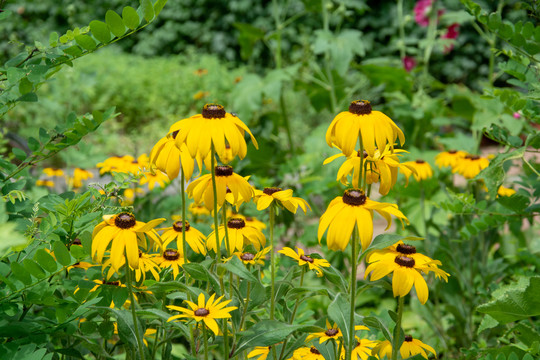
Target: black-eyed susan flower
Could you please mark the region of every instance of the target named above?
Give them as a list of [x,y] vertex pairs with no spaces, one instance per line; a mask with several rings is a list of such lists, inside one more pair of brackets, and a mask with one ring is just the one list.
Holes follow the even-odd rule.
[[[240,218],[233,218],[228,220],[227,224],[227,228],[229,240],[228,248],[231,253],[237,250],[242,251],[246,245],[251,244],[258,250],[266,245],[266,239],[263,233],[259,229],[252,227],[246,225],[244,220]],[[215,231],[208,236],[206,244],[208,249],[215,251],[217,251],[217,244]],[[225,228],[222,224],[218,229],[220,245],[220,248],[225,238]]]
[[282,188],[270,187],[263,190],[255,190],[254,200],[257,204],[257,210],[262,210],[268,208],[272,202],[274,202],[282,206],[292,213],[296,213],[298,206],[306,213],[308,208],[311,209],[308,203],[304,200],[298,197],[293,197],[293,189],[282,190]]
[[50,180],[41,180],[41,179],[36,181],[36,186],[47,187],[53,188],[55,185],[54,181]]
[[123,206],[128,206],[133,204],[137,196],[140,195],[144,194],[144,190],[138,187],[134,188],[123,189],[121,204]]
[[383,249],[379,249],[371,251],[366,257],[366,261],[370,263],[382,260],[386,258],[392,260],[397,256],[407,256],[414,259],[416,264],[426,264],[437,267],[437,264],[429,257],[423,254],[417,252],[416,247],[406,244],[402,241],[398,241],[398,242],[388,247]]
[[310,256],[305,254],[303,249],[297,247],[297,253],[292,249],[288,247],[285,247],[278,252],[292,258],[297,261],[299,266],[308,265],[309,269],[316,272],[318,277],[323,277],[322,268],[325,267],[329,267],[330,263],[324,259],[313,258]]
[[[360,359],[363,360],[367,360],[372,354],[373,348],[379,343],[376,341],[365,339],[361,339],[358,337],[356,337],[356,342],[355,346],[352,351],[351,358],[352,360],[356,360]],[[345,351],[343,348],[341,356],[341,359],[345,359]]]
[[341,331],[338,327],[337,324],[331,325],[329,321],[327,319],[326,322],[326,330],[322,332],[311,333],[306,339],[306,343],[314,339],[319,339],[320,344],[329,340],[334,340],[336,341],[343,336]]
[[463,151],[454,150],[450,150],[448,151],[442,152],[435,156],[435,163],[439,168],[446,167],[451,167],[453,168],[456,164],[457,161],[467,155],[467,153]]
[[188,208],[188,211],[195,217],[204,216],[208,216],[212,214],[210,212],[207,208],[201,204],[191,203]]
[[169,133],[178,132],[175,140],[178,147],[185,143],[192,158],[196,158],[197,153],[201,158],[205,158],[210,152],[212,143],[220,159],[228,157],[226,143],[230,144],[230,150],[233,157],[238,156],[242,159],[247,155],[247,146],[244,137],[245,131],[249,134],[255,147],[259,147],[253,135],[249,129],[237,116],[226,112],[222,105],[214,104],[206,104],[201,113],[179,121],[171,126]]
[[[147,272],[151,272],[152,275],[157,282],[160,278],[159,273],[160,269],[155,260],[155,256],[144,253],[139,250],[139,267],[134,270],[135,274],[135,279],[138,283],[142,278],[142,281],[145,281]],[[108,281],[114,273],[116,273],[115,269],[111,266],[108,271],[106,277]],[[108,259],[102,263],[102,270],[104,270],[111,265],[111,259]],[[125,258],[122,262],[122,267],[125,263]]]
[[49,168],[49,167],[43,169],[43,173],[50,177],[63,177],[64,175],[64,171],[61,169],[53,168]]
[[171,182],[168,176],[161,172],[155,172],[155,173],[144,171],[139,181],[139,185],[144,186],[142,185],[148,184],[149,191],[152,191],[156,186],[156,185],[160,188],[164,188]]
[[465,157],[457,159],[455,165],[452,169],[452,173],[457,173],[463,176],[467,179],[472,179],[476,177],[481,171],[489,166],[489,159],[480,156],[468,154]]
[[333,120],[326,133],[326,141],[331,148],[334,144],[341,149],[346,156],[351,156],[355,149],[360,135],[364,150],[371,156],[374,156],[376,148],[384,149],[388,143],[393,148],[395,142],[398,137],[402,146],[405,141],[404,134],[391,119],[380,111],[373,111],[370,102],[362,99],[351,102],[348,111],[339,113]]
[[238,308],[234,306],[226,307],[232,300],[222,300],[223,296],[216,299],[214,294],[205,302],[205,294],[199,294],[197,304],[187,300],[186,301],[190,309],[172,305],[167,306],[169,309],[182,312],[183,314],[173,316],[168,319],[168,322],[183,318],[192,319],[198,322],[203,321],[208,328],[213,331],[216,336],[219,334],[219,327],[215,319],[223,319],[230,318],[231,316],[230,312]]
[[185,263],[185,259],[181,255],[180,251],[176,249],[167,249],[162,252],[160,256],[155,257],[154,260],[162,269],[171,268],[173,271],[173,279],[176,279],[179,274],[181,266]]
[[320,219],[318,231],[318,236],[319,242],[326,231],[328,230],[327,237],[327,244],[330,250],[345,250],[356,224],[358,229],[363,250],[367,249],[372,240],[373,234],[373,210],[377,212],[387,220],[387,230],[391,224],[391,215],[395,216],[402,222],[408,223],[408,220],[398,208],[395,204],[375,202],[371,200],[359,189],[349,189],[345,191],[343,196],[339,196],[332,200],[327,209]]
[[183,257],[186,257],[183,253],[183,227],[185,232],[186,242],[194,252],[205,255],[206,253],[205,243],[206,237],[198,230],[191,226],[187,220],[183,222],[180,220],[175,222],[174,222],[172,226],[167,228],[161,229],[165,231],[161,236],[163,243],[163,247],[166,248],[172,241],[176,241],[177,247]]
[[247,227],[248,226],[254,227],[256,228],[262,231],[262,230],[266,229],[267,225],[256,218],[252,216],[245,216],[242,214],[236,212],[232,212],[229,214],[228,212],[227,217],[232,218],[238,218],[243,219]]
[[75,168],[73,173],[73,177],[68,178],[68,183],[74,188],[81,188],[83,185],[83,181],[88,179],[93,178],[93,173],[89,171],[84,169],[79,168]]
[[101,263],[106,250],[112,241],[110,253],[111,264],[117,272],[123,263],[124,251],[128,259],[129,264],[132,269],[137,269],[139,265],[139,251],[138,244],[146,248],[146,236],[155,243],[161,244],[159,237],[153,228],[166,219],[156,219],[147,223],[136,221],[134,214],[124,212],[116,215],[107,215],[103,216],[104,221],[97,225],[93,231],[91,252],[94,260]]
[[396,248],[397,255],[394,256],[393,251],[385,254],[377,253],[369,258],[368,262],[369,264],[365,272],[365,279],[371,274],[370,281],[376,281],[393,272],[392,283],[393,295],[402,297],[407,295],[414,285],[419,300],[423,305],[427,301],[429,292],[426,282],[421,273],[435,272],[436,276],[447,281],[449,274],[438,268],[442,264],[437,260],[431,260],[427,256],[418,254],[413,246],[400,244]]
[[[400,167],[400,171],[407,177],[407,183],[411,173],[417,181],[421,181],[429,179],[433,176],[433,171],[429,163],[421,159],[414,161],[404,162],[402,167]],[[414,169],[415,171],[411,170]]]
[[[436,358],[436,351],[430,346],[417,339],[415,339],[410,335],[406,335],[403,343],[400,348],[400,354],[402,359],[406,359],[419,354],[426,359],[428,359],[428,352],[431,352]],[[391,360],[392,354],[392,345],[389,340],[384,340],[379,343],[373,348],[372,352],[372,356],[378,356],[379,359],[386,357]]]
[[325,359],[321,353],[313,346],[309,347],[301,347],[297,349],[294,351],[292,359],[297,360],[325,360]]
[[[227,189],[230,190],[234,200],[234,205],[245,202],[250,201],[253,196],[254,191],[245,178],[233,172],[233,168],[227,165],[215,167],[215,174],[217,194],[216,195],[218,207],[223,206],[227,193]],[[214,211],[214,194],[211,174],[206,174],[191,182],[187,188],[188,195],[194,199],[198,203],[204,202],[205,207],[210,211]]]
[[246,252],[236,252],[232,255],[237,257],[246,265],[264,265],[264,261],[266,256],[269,252],[271,248],[270,247],[266,247],[261,250],[256,252],[244,251]]
[[498,189],[497,194],[499,196],[504,196],[508,197],[513,195],[517,192],[514,189],[505,187],[501,185]]
[[266,360],[271,349],[271,346],[263,346],[261,347],[256,347],[250,352],[247,354],[248,359],[257,357],[256,358],[255,360]]

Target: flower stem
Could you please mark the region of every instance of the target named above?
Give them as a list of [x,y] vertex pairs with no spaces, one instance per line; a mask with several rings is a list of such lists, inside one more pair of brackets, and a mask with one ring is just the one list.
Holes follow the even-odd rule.
[[428,256],[432,256],[433,255],[433,251],[430,240],[425,211],[425,190],[424,188],[423,181],[419,181],[420,193],[420,207],[422,222],[424,228],[425,243],[424,247],[425,251]]
[[206,325],[202,324],[203,332],[204,351],[204,360],[208,360],[208,341],[207,334]]
[[353,236],[351,250],[351,273],[350,296],[350,312],[349,335],[349,343],[347,348],[346,357],[347,360],[352,360],[352,351],[354,347],[355,333],[354,329],[355,325],[355,305],[356,283],[357,261],[357,244],[359,237],[359,230],[355,224],[355,228],[353,232]]
[[[298,307],[300,302],[300,298],[297,298],[291,317],[289,321],[289,324],[293,324]],[[302,287],[303,285],[304,276],[306,267],[302,265],[301,270],[301,275],[299,285],[299,287]],[[285,351],[288,340],[288,337],[284,342],[282,348],[279,358],[280,359],[282,359]]]
[[125,257],[126,261],[125,263],[126,277],[126,284],[129,292],[131,304],[130,305],[135,333],[139,351],[139,356],[141,360],[145,359],[144,351],[144,347],[139,330],[136,312],[135,305],[136,304],[135,299],[133,292],[132,285],[132,276],[131,269],[129,266],[129,260],[125,251],[124,252]]
[[401,333],[401,324],[403,312],[404,304],[404,297],[400,296],[398,302],[398,306],[397,319],[394,331],[392,345],[392,356],[391,360],[397,360],[397,358],[399,350],[401,343],[400,335]]
[[[216,264],[219,264],[221,260],[221,246],[219,238],[219,230],[218,232],[219,224],[218,212],[217,195],[217,188],[215,170],[216,165],[215,162],[215,149],[212,141],[211,148],[211,171],[213,191],[213,195],[214,195],[213,199],[214,221],[214,225],[215,229],[214,229],[216,240]],[[221,289],[223,293],[225,289]]]
[[[181,191],[182,213],[182,243],[184,262],[187,263],[187,247],[185,227],[186,215],[186,209],[185,186],[185,177],[184,172],[181,166]],[[184,272],[184,276],[186,287],[188,284],[188,276],[187,272]]]
[[405,38],[404,21],[403,14],[403,0],[397,0],[397,15],[399,27],[399,37],[400,39],[398,43],[398,47],[400,52],[400,57],[403,61],[406,55]]
[[[227,254],[228,257],[232,256],[232,252],[235,250],[230,248],[229,237],[227,225],[227,202],[225,201],[222,208],[222,225],[224,226],[225,238],[225,243]],[[232,298],[232,293],[231,296]]]
[[274,234],[275,212],[275,206],[273,202],[270,206],[269,215],[269,225],[270,241],[271,267],[271,292],[270,315],[270,320],[274,320],[275,302],[275,262],[274,239]]
[[365,174],[364,167],[364,150],[362,136],[361,131],[359,131],[358,138],[359,136],[360,152],[360,172],[358,175],[359,179],[357,183],[361,189],[365,189],[366,184],[365,184],[364,177],[364,172]]

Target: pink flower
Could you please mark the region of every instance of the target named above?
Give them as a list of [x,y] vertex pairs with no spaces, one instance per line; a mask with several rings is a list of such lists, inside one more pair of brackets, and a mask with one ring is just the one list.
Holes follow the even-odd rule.
[[402,59],[403,65],[404,67],[407,72],[410,72],[416,65],[416,61],[414,57],[406,56]]
[[521,118],[521,114],[518,112],[514,112],[513,115],[514,118],[517,119]]
[[417,24],[423,27],[425,27],[429,25],[429,14],[433,0],[419,0],[415,5],[414,10],[415,16],[415,20]]
[[[458,37],[459,33],[458,28],[459,30],[459,24],[455,23],[451,25],[451,26],[447,28],[447,32],[441,36],[441,38],[446,39],[455,39]],[[449,53],[454,47],[454,43],[447,45],[444,46],[444,53]]]

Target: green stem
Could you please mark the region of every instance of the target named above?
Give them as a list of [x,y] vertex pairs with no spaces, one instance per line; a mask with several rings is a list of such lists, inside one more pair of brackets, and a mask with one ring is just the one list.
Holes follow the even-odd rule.
[[[289,324],[293,324],[298,307],[300,302],[300,298],[297,298],[291,317],[289,321]],[[305,266],[302,266],[301,270],[301,275],[299,285],[299,287],[302,287],[303,285],[305,270]],[[284,342],[282,348],[279,358],[280,359],[282,359],[285,351],[288,340],[288,337]]]
[[135,310],[136,304],[135,299],[132,287],[132,277],[131,270],[129,266],[129,260],[125,251],[124,252],[125,257],[126,261],[125,263],[126,279],[126,283],[130,297],[131,302],[130,307],[131,309],[134,328],[136,339],[138,346],[140,359],[143,360],[145,359],[143,342],[141,336],[139,332],[138,321],[136,313],[136,308]]
[[[224,226],[225,238],[225,243],[227,254],[228,257],[232,256],[232,254],[234,250],[230,248],[229,237],[227,223],[227,202],[225,201],[222,208],[222,225]],[[232,298],[232,293],[231,296]]]
[[422,222],[424,228],[425,243],[424,249],[427,255],[430,256],[433,254],[433,250],[431,246],[428,228],[427,226],[427,222],[425,214],[425,190],[423,185],[423,181],[419,181],[420,193],[420,207]]
[[[184,172],[181,166],[181,191],[182,213],[182,243],[184,262],[188,263],[187,252],[187,247],[185,227],[186,215],[186,209],[185,186],[185,177]],[[185,285],[188,285],[188,276],[187,272],[184,272]],[[189,293],[188,296],[189,298]]]
[[405,38],[404,21],[403,16],[403,0],[397,0],[397,13],[399,28],[399,35],[400,39],[398,43],[398,47],[400,52],[400,57],[403,61],[406,55]]
[[354,329],[355,327],[355,313],[356,285],[357,263],[357,244],[359,237],[359,231],[356,225],[354,231],[353,229],[353,234],[351,250],[351,273],[350,296],[350,307],[349,336],[349,343],[347,348],[346,357],[347,360],[352,360],[352,351],[354,347],[355,333]]
[[[212,141],[211,148],[211,171],[213,191],[214,197],[213,196],[214,214],[214,228],[216,240],[216,264],[219,264],[221,261],[221,247],[218,228],[219,228],[218,208],[217,199],[217,188],[215,170],[216,165],[215,162],[215,149]],[[224,289],[221,289],[223,293],[224,293]]]
[[229,350],[228,331],[228,323],[227,325],[228,320],[226,319],[227,318],[223,319],[223,326],[224,344],[224,348],[223,346],[224,354],[224,359],[229,359]]
[[[330,89],[331,113],[335,113],[337,106],[337,100],[335,91],[335,87],[334,80],[331,67],[331,63],[329,50],[325,50],[325,65],[326,77],[327,77]],[[328,10],[326,4],[326,0],[321,0],[322,15],[323,21],[323,29],[325,32],[329,32],[329,21]]]
[[404,300],[405,298],[400,296],[398,302],[397,320],[396,322],[392,344],[392,356],[391,360],[397,360],[397,357],[401,343],[400,339],[402,318],[404,305]]
[[202,324],[203,332],[204,351],[204,360],[208,360],[208,342],[206,326],[205,324]]
[[270,241],[271,265],[271,293],[270,314],[270,319],[274,321],[275,301],[275,260],[274,237],[275,209],[275,205],[273,202],[270,206],[269,215],[269,225]]
[[359,136],[360,152],[360,173],[358,174],[359,178],[358,183],[359,187],[363,190],[363,188],[364,190],[366,185],[364,179],[364,172],[365,174],[364,167],[364,152],[363,141],[361,131],[359,131],[358,138]]

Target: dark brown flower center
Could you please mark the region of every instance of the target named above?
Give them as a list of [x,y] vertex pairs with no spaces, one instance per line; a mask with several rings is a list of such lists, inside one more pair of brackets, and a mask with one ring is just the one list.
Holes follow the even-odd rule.
[[415,261],[413,258],[405,256],[397,256],[395,259],[395,263],[399,264],[398,265],[410,268],[413,268],[415,265]]
[[218,176],[225,176],[223,177],[231,176],[233,173],[233,169],[231,166],[225,165],[215,166],[215,175]]
[[319,355],[321,354],[316,348],[312,346],[310,350],[310,352],[314,354]]
[[349,112],[350,112],[357,115],[367,115],[371,113],[372,112],[372,108],[369,101],[365,100],[354,100],[356,101],[352,101],[349,107]]
[[470,154],[465,156],[466,159],[475,160],[479,160],[480,158],[480,156],[478,155],[472,155]]
[[300,258],[301,260],[311,263],[315,262],[313,261],[315,260],[310,257],[305,255],[301,255]]
[[413,338],[411,335],[405,335],[404,340],[404,341],[408,342],[412,342]]
[[209,310],[208,310],[204,308],[200,308],[194,311],[194,315],[197,316],[204,317],[210,314]]
[[282,189],[278,187],[267,187],[269,188],[264,188],[263,193],[270,196],[275,193],[281,191],[282,191]]
[[332,337],[337,335],[339,331],[340,330],[336,329],[332,328],[333,329],[328,329],[325,331],[325,335]]
[[128,229],[134,227],[136,224],[136,220],[133,214],[127,213],[119,213],[115,218],[114,222],[116,227],[123,229]]
[[[363,158],[366,158],[368,155],[369,154],[365,151],[363,151]],[[357,153],[357,157],[361,157],[360,150],[358,150]]]
[[227,226],[229,228],[240,229],[245,227],[245,223],[243,219],[239,218],[234,218],[229,220],[228,219]]
[[251,253],[244,253],[240,256],[242,260],[246,261],[250,261],[254,259],[255,257],[255,255]]
[[118,281],[103,281],[104,286],[105,285],[118,286],[120,285],[120,282]]
[[226,149],[230,149],[231,148],[230,144],[227,143],[225,146]]
[[415,163],[419,164],[423,164],[426,162],[423,160],[419,159],[415,161],[417,162]]
[[72,245],[82,245],[82,243],[80,239],[78,238],[77,238],[73,240],[71,244]]
[[185,226],[185,230],[186,232],[189,231],[190,227],[190,225],[188,221],[183,221],[185,222],[180,221],[176,221],[173,225],[173,229],[177,232],[182,232],[183,227]]
[[173,139],[177,139],[176,138],[179,132],[179,130],[175,130],[177,131],[174,131],[171,135]]
[[224,107],[218,104],[206,104],[203,108],[202,112],[202,116],[207,119],[220,118],[224,118],[226,114]]
[[399,244],[396,249],[400,253],[409,255],[410,254],[415,254],[416,252],[416,248],[413,246],[405,244]]
[[359,189],[349,189],[344,192],[344,194],[342,198],[344,203],[349,204],[347,205],[358,206],[363,205],[366,201],[366,196],[365,196],[363,191]]
[[173,249],[166,249],[163,253],[163,258],[169,261],[174,261],[179,259],[180,258],[180,254],[177,250]]
[[451,154],[456,154],[457,152],[457,150],[449,150],[448,153]]

